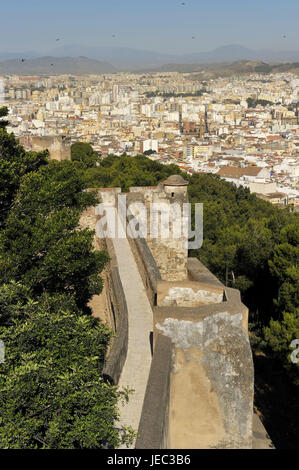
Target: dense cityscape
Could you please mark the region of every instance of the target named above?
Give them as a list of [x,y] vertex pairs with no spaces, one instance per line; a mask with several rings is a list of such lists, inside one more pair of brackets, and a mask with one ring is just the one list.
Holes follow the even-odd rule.
[[81,141],[90,143],[103,159],[110,154],[120,155],[124,153],[133,156],[144,152],[159,163],[174,163],[190,174],[197,172],[215,173],[228,180],[249,188],[263,198],[275,204],[290,204],[297,210],[299,203],[298,181],[299,173],[298,157],[299,153],[299,78],[293,73],[255,74],[205,80],[199,73],[162,73],[130,74],[126,73],[97,76],[4,76],[5,100],[9,108],[10,130],[23,139],[26,147],[26,136],[64,136],[70,143]]

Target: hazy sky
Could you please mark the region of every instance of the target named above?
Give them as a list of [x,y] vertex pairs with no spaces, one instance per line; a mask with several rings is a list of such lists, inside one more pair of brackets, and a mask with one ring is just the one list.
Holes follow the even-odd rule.
[[[130,47],[172,53],[182,53],[206,51],[222,45],[239,44],[253,48],[270,48],[278,50],[299,50],[299,0],[217,0],[185,0],[185,6],[181,6],[182,1],[170,0],[46,0],[2,0],[0,11],[0,51],[15,51],[36,50],[45,52],[63,44],[73,44]],[[55,42],[57,37],[61,38],[59,43]]]

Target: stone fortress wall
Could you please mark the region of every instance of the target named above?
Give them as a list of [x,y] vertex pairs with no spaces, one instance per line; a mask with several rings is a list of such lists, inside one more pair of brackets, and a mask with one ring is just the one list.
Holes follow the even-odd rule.
[[[260,421],[253,411],[254,375],[252,355],[248,335],[248,309],[242,304],[239,291],[225,287],[200,261],[194,258],[189,258],[184,239],[163,239],[150,240],[148,231],[144,238],[128,238],[142,281],[153,311],[152,361],[139,424],[136,448],[190,449],[229,448],[271,448],[272,444]],[[122,279],[117,276],[117,261],[113,255],[112,245],[108,238],[106,242],[112,261],[109,277],[110,287],[106,292],[108,303],[114,302],[114,315],[120,320],[115,323],[116,339],[109,356],[105,373],[117,384],[127,347],[128,324],[126,320],[125,294],[121,287]],[[132,188],[126,195],[130,210],[127,214],[127,222],[131,222],[135,204],[143,201],[148,209],[151,202],[161,202],[167,206],[175,202],[181,205],[188,201],[186,184],[177,176],[154,188]],[[116,208],[120,188],[110,188],[99,192],[104,203]],[[136,292],[136,302],[138,305],[138,292]]]
[[[108,352],[103,371],[104,377],[114,384],[118,384],[122,369],[126,359],[128,348],[128,314],[126,300],[118,268],[117,260],[113,244],[109,238],[101,239],[95,235],[93,244],[95,249],[104,250],[107,252],[110,258],[109,267],[102,275],[104,286],[102,294],[94,297],[90,303],[90,307],[94,315],[104,322],[108,324],[115,335],[112,346]],[[94,208],[90,208],[81,215],[80,224],[81,228],[95,229],[98,218],[95,212]],[[103,189],[101,199],[104,200],[106,205],[114,204],[116,194],[120,193],[120,189],[107,189],[104,194]]]
[[[160,186],[154,188],[142,187],[132,187],[127,195],[127,202],[130,207],[131,213],[134,205],[140,203],[144,204],[150,214],[150,205],[154,204],[158,204],[161,209],[161,216],[159,213],[157,218],[152,219],[152,223],[147,223],[147,233],[146,242],[154,258],[163,279],[171,281],[176,281],[187,278],[187,262],[188,250],[185,237],[183,236],[173,239],[171,231],[172,224],[170,219],[170,230],[169,237],[161,237],[160,224],[163,224],[163,216],[165,221],[168,220],[169,208],[174,202],[180,206],[188,202],[187,189],[186,185],[176,187],[172,186],[166,187],[162,191]],[[150,235],[151,230],[153,231],[157,230],[157,235],[154,239]]]
[[70,143],[66,137],[60,136],[25,136],[19,140],[26,149],[39,152],[40,151],[49,150],[50,157],[51,161],[53,159],[60,161],[65,160],[71,160],[71,147]]

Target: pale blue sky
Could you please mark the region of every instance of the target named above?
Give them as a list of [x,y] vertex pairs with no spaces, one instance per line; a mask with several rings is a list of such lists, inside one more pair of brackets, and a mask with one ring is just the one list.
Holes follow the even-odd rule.
[[[278,50],[299,50],[299,0],[248,0],[185,0],[186,6],[181,6],[182,1],[170,0],[106,0],[10,0],[1,3],[0,51],[14,51],[35,50],[45,52],[63,44],[77,44],[97,46],[119,46],[173,53],[188,53],[206,51],[226,44],[239,44],[256,49],[267,48]],[[55,42],[57,36],[62,39],[59,43]]]

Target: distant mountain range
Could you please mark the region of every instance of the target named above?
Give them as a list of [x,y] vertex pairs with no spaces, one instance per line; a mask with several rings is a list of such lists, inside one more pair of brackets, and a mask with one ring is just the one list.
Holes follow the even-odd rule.
[[[151,72],[157,72],[161,73],[166,72],[171,72],[192,73],[199,72],[199,75],[194,76],[195,79],[200,78],[202,79],[213,78],[221,76],[227,76],[227,77],[238,74],[259,73],[273,73],[290,72],[299,74],[299,62],[293,62],[267,63],[262,61],[244,60],[239,60],[232,62],[221,62],[193,64],[168,64],[152,69]],[[149,70],[141,70],[140,72],[144,73]]]
[[37,58],[29,59],[22,58],[0,61],[0,74],[5,74],[40,75],[44,74],[48,75],[65,74],[91,74],[114,73],[116,70],[114,66],[106,62],[99,61],[85,57],[79,57],[75,58],[71,57],[58,57],[49,56]]
[[220,47],[209,52],[204,52],[196,54],[191,54],[185,57],[188,63],[215,62],[230,62],[242,60],[253,61],[276,62],[286,62],[299,61],[299,51],[275,51],[266,49],[256,50],[250,49],[240,45],[228,45],[226,46]]
[[[31,51],[15,53],[0,52],[0,73],[22,73],[50,73],[53,66],[48,70],[47,62],[56,62],[56,73],[74,73],[77,66],[77,73],[106,73],[125,70],[129,71],[146,70],[151,70],[167,65],[167,69],[177,70],[179,65],[190,65],[198,69],[198,64],[229,63],[242,60],[249,61],[259,61],[271,63],[291,62],[299,61],[299,51],[275,51],[266,49],[258,50],[250,49],[240,45],[229,45],[217,48],[211,51],[180,55],[176,54],[164,54],[151,51],[120,47],[102,47],[75,45],[63,45],[45,53]],[[19,68],[21,58],[26,59],[21,64],[23,68]]]

